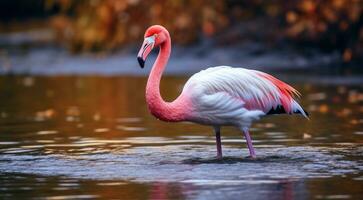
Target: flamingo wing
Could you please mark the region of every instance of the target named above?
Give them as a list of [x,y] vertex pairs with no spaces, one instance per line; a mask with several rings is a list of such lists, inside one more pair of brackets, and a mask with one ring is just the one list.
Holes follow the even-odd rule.
[[[182,91],[191,94],[193,102],[201,113],[205,116],[212,118],[216,116],[220,119],[224,116],[229,120],[234,117],[243,116],[251,118],[257,118],[262,115],[278,113],[282,111],[289,114],[301,112],[306,118],[306,113],[299,104],[295,101],[294,97],[300,94],[292,87],[268,74],[259,71],[240,68],[234,68],[226,66],[220,66],[207,69],[193,75],[186,84]],[[217,119],[209,119],[212,121]]]

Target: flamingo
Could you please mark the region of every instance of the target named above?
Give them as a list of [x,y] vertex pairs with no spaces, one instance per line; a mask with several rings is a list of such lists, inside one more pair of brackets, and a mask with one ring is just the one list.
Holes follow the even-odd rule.
[[289,85],[271,75],[260,71],[241,68],[235,68],[228,66],[222,66],[212,67],[201,71],[191,76],[184,86],[180,96],[171,102],[165,102],[161,96],[159,88],[162,75],[168,61],[171,51],[171,39],[167,29],[159,25],[153,25],[146,30],[144,37],[144,41],[138,53],[137,57],[140,67],[144,68],[145,61],[151,50],[159,46],[159,53],[149,75],[146,87],[146,100],[148,108],[152,115],[161,120],[168,122],[177,122],[186,121],[213,126],[216,138],[217,158],[222,159],[221,135],[220,126],[235,126],[244,134],[251,158],[256,158],[256,155],[249,132],[252,122],[257,120],[266,115],[279,114],[301,114],[308,119],[308,114],[298,103],[294,98],[300,96],[299,92]]

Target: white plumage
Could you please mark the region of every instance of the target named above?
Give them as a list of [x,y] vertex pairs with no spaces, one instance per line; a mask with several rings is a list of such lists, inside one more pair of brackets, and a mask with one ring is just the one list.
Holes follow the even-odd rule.
[[[281,93],[281,89],[270,80],[261,75],[268,75],[259,71],[240,68],[234,68],[226,66],[219,66],[217,67],[209,68],[193,75],[187,82],[184,87],[183,92],[189,94],[196,110],[193,113],[193,121],[204,124],[214,125],[212,126],[232,125],[241,129],[250,127],[252,121],[256,120],[265,115],[272,109],[276,108],[280,105],[283,105],[282,99],[287,98],[284,93]],[[284,108],[291,114],[297,111],[306,116],[304,111],[298,103],[291,97],[290,108]],[[297,94],[296,90],[292,89],[291,93]]]

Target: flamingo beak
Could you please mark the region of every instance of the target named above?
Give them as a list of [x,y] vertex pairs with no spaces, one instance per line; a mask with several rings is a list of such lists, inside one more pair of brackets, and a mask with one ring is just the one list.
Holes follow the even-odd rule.
[[141,68],[143,68],[144,67],[145,61],[147,57],[153,48],[155,43],[155,36],[153,35],[149,37],[147,37],[145,38],[143,43],[138,53],[137,58],[138,61]]

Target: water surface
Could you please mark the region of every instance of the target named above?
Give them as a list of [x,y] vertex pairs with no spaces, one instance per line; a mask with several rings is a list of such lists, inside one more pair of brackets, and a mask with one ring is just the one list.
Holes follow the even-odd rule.
[[[248,151],[241,133],[236,129],[227,127],[222,129],[222,140],[225,159],[215,160],[216,153],[214,136],[210,127],[189,123],[167,123],[157,120],[148,113],[144,97],[145,77],[98,77],[94,76],[80,77],[65,76],[43,77],[21,76],[2,76],[0,80],[0,198],[11,199],[17,198],[84,199],[92,198],[155,199],[288,199],[304,199],[308,198],[323,199],[361,199],[363,195],[363,90],[362,84],[332,84],[315,82],[307,84],[300,81],[289,80],[303,95],[301,102],[310,113],[310,121],[298,116],[277,116],[267,117],[254,124],[251,132],[258,158],[254,160],[248,157]],[[187,78],[168,76],[163,79],[161,92],[165,99],[171,100],[179,94]]]

